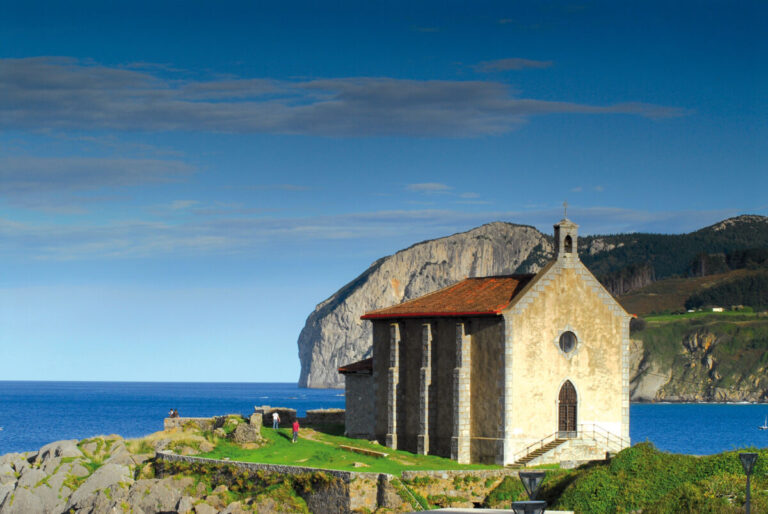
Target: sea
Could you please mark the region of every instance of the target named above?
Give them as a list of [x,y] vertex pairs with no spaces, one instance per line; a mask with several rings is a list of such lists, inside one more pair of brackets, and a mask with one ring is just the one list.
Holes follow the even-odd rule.
[[[308,409],[325,408],[344,408],[344,392],[338,389],[303,389],[292,383],[207,383],[0,381],[0,455],[12,452],[34,451],[50,442],[65,439],[81,439],[97,435],[118,434],[126,438],[140,437],[161,430],[170,409],[177,409],[183,417],[207,417],[226,414],[251,414],[255,406],[267,405],[294,408],[301,417]],[[633,443],[649,441],[662,450],[682,454],[704,455],[745,448],[768,448],[768,430],[757,430],[768,415],[768,404],[657,404],[633,404],[630,408],[630,435]]]

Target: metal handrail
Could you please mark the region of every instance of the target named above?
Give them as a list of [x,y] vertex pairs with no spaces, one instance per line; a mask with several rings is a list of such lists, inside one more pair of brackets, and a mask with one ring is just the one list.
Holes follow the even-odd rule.
[[[592,439],[597,440],[597,435],[605,439],[607,445],[614,443],[618,445],[620,449],[629,446],[629,441],[597,424],[579,424],[576,431],[567,431],[567,432],[576,434],[576,436],[568,439],[578,439],[583,437],[591,432]],[[513,463],[528,455],[537,449],[543,448],[547,444],[552,441],[559,438],[558,436],[565,431],[557,431],[529,445],[522,450],[514,454]]]
[[547,444],[552,441],[556,439],[559,432],[554,432],[538,441],[533,443],[522,450],[514,454],[513,462],[517,462],[521,458],[526,456],[534,451],[534,447],[536,449],[543,448]]

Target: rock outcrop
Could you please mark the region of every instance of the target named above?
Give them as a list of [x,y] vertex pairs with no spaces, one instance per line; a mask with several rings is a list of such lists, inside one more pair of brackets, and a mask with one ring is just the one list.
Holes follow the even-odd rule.
[[223,438],[247,448],[254,448],[263,442],[260,417],[253,426],[238,414],[211,418],[188,419],[184,426],[175,426],[142,439],[126,441],[118,435],[96,437],[80,441],[70,440],[53,442],[35,452],[15,453],[0,456],[0,514],[40,514],[123,512],[144,513],[158,513],[253,512],[252,505],[242,509],[239,502],[232,502],[225,491],[211,491],[205,487],[200,488],[193,478],[186,476],[155,477],[154,458],[157,450],[169,450],[185,455],[214,450],[208,429],[218,424]]
[[298,340],[301,373],[299,383],[300,387],[343,387],[343,379],[337,372],[338,367],[369,356],[371,345],[371,325],[359,317],[368,311],[394,304],[420,296],[469,277],[509,274],[517,272],[536,272],[545,264],[552,252],[552,240],[533,227],[500,222],[494,222],[463,233],[419,243],[375,262],[363,273],[317,306],[308,318]]
[[645,347],[640,334],[632,338],[630,394],[631,401],[705,402],[768,402],[768,367],[766,363],[763,334],[768,333],[768,322],[758,318],[753,321],[741,321],[734,323],[712,323],[703,327],[694,325],[683,329],[671,326],[667,329],[656,327],[647,330],[654,332],[648,339],[653,342],[654,352]]

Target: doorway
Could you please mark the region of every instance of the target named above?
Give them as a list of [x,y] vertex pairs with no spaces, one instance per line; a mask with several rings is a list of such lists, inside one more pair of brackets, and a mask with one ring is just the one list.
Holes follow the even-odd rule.
[[560,389],[558,404],[558,438],[575,438],[577,435],[577,396],[575,388],[570,381],[566,381]]

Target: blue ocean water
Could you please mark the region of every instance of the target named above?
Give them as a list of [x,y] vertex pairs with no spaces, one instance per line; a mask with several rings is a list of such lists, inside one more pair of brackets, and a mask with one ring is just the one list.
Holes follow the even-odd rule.
[[308,408],[344,408],[343,390],[333,389],[299,389],[295,383],[166,383],[128,382],[58,382],[0,381],[0,455],[4,453],[36,450],[49,442],[65,439],[80,439],[103,434],[118,434],[127,438],[139,437],[161,430],[169,410],[174,407],[184,417],[206,417],[231,413],[250,414],[255,406],[268,405],[294,408],[301,417]]
[[[117,433],[127,438],[139,437],[162,429],[163,419],[171,408],[177,408],[182,416],[205,417],[230,413],[250,414],[258,404],[295,408],[300,416],[309,408],[344,408],[343,391],[335,389],[300,389],[293,383],[163,383],[117,382],[0,382],[0,453],[35,450],[52,441],[64,439],[80,439],[96,435]],[[700,404],[633,404],[630,413],[630,434],[633,442],[650,441],[660,449],[671,452],[703,455],[747,447],[768,447],[768,431],[758,430],[768,412],[768,405]]]

